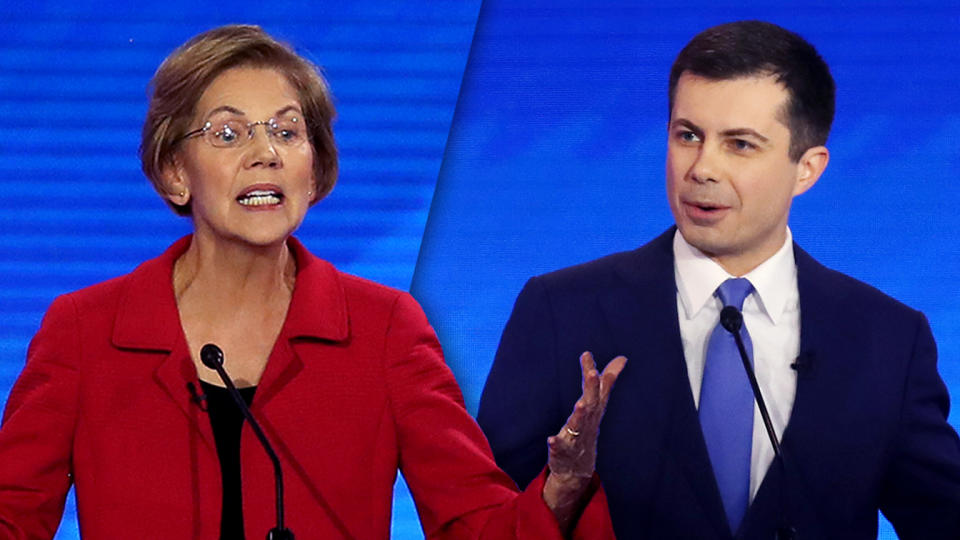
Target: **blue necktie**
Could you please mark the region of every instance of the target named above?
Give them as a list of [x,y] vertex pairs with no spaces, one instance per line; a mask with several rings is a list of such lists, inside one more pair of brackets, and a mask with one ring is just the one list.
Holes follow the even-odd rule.
[[[708,344],[699,402],[699,416],[709,455],[731,531],[736,532],[748,506],[749,500],[750,472],[754,407],[752,391],[733,335],[718,322],[712,333]],[[741,311],[745,299],[754,288],[746,278],[726,280],[716,291],[724,306],[732,305]],[[748,356],[753,361],[752,342],[745,325],[739,330]]]

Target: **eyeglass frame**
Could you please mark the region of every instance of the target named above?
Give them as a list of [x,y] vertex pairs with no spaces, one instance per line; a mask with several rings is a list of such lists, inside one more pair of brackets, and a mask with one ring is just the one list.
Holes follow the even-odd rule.
[[[253,139],[254,133],[254,128],[259,125],[265,126],[268,137],[272,137],[281,142],[281,146],[292,146],[292,145],[284,143],[282,138],[278,138],[274,133],[274,130],[279,127],[276,117],[271,119],[244,123],[247,133],[247,137],[239,144],[235,146],[219,146],[215,145],[204,137],[204,140],[214,148],[241,148],[245,146]],[[207,120],[204,125],[181,136],[176,142],[178,144],[183,141],[198,136],[196,135],[204,136],[209,130],[213,129],[213,121]],[[292,116],[291,121],[297,124],[301,120],[299,116]],[[301,143],[307,139],[305,134],[297,144]]]

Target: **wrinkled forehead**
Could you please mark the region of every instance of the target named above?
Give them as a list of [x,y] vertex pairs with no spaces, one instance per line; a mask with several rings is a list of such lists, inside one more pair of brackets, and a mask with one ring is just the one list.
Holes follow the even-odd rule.
[[282,72],[268,68],[239,67],[226,70],[213,79],[201,95],[195,107],[194,117],[209,118],[215,115],[220,116],[245,117],[255,121],[263,120],[285,114],[302,114],[298,92]]
[[262,122],[270,120],[281,121],[289,121],[298,122],[302,116],[300,108],[294,104],[290,104],[281,108],[270,115],[269,118],[252,118],[244,111],[228,105],[216,107],[210,111],[203,119],[214,122],[230,122],[251,123]]

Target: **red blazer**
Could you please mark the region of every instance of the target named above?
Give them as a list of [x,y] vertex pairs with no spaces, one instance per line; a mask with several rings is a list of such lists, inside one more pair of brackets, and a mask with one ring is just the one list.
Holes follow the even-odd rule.
[[[487,441],[464,407],[457,384],[443,361],[441,348],[421,309],[409,295],[341,272],[290,240],[297,262],[296,283],[287,317],[258,386],[252,409],[279,455],[285,475],[287,524],[299,538],[388,538],[396,470],[402,470],[416,502],[425,535],[430,538],[560,538],[559,530],[541,495],[543,476],[521,494],[493,461]],[[189,236],[127,275],[60,297],[53,303],[29,348],[26,366],[10,394],[0,435],[0,536],[4,538],[53,538],[71,481],[76,487],[80,531],[85,539],[219,539],[221,486],[219,463],[209,419],[187,387],[199,381],[187,349],[172,288],[172,265],[190,244]],[[248,539],[264,538],[274,522],[273,474],[268,458],[245,423],[241,443],[244,521]],[[613,538],[604,495],[597,489],[578,524],[577,535]]]

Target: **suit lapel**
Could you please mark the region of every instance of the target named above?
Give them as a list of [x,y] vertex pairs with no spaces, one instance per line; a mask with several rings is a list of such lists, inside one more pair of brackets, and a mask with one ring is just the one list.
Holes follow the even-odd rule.
[[[796,521],[801,516],[791,515],[782,516],[784,500],[802,498],[807,491],[802,485],[790,485],[810,476],[802,470],[804,453],[821,438],[824,418],[829,418],[841,409],[834,396],[844,395],[843,384],[836,376],[836,357],[830,353],[847,340],[838,329],[835,306],[841,299],[841,292],[829,286],[830,276],[828,270],[794,243],[800,307],[800,353],[793,366],[797,373],[796,395],[787,426],[781,438],[786,478],[777,462],[772,463],[749,510],[741,531],[744,537],[749,537],[748,531],[780,525],[769,521],[778,517]],[[787,508],[814,508],[816,504],[800,499]]]
[[316,341],[339,342],[347,339],[349,335],[349,319],[346,297],[340,275],[332,265],[310,254],[300,242],[292,237],[288,242],[297,262],[297,272],[295,286],[284,324],[260,381],[254,402],[256,408],[263,408],[272,400],[305,369],[304,360],[299,357],[293,344],[298,341]]
[[837,401],[838,397],[846,395],[848,389],[839,374],[843,371],[837,363],[843,359],[836,357],[835,351],[842,350],[849,337],[844,334],[837,319],[839,310],[835,306],[842,301],[842,291],[830,286],[831,277],[826,269],[795,244],[795,257],[797,262],[801,325],[800,354],[795,364],[797,372],[797,391],[789,422],[783,436],[783,448],[787,466],[793,470],[802,463],[799,459],[808,447],[821,440],[824,419],[832,417],[842,408]]
[[[677,496],[694,502],[701,508],[685,508],[685,514],[704,516],[721,538],[729,535],[721,501],[709,460],[689,382],[679,330],[672,245],[675,228],[671,229],[618,263],[615,270],[620,286],[609,287],[600,302],[617,349],[624,351],[630,362],[623,374],[606,413],[605,425],[618,432],[609,439],[636,442],[628,446],[653,444],[661,449],[658,459],[671,461],[657,468],[658,493],[676,492],[678,480],[688,486],[689,492]],[[679,479],[668,476],[672,470],[681,470]],[[644,424],[643,432],[636,426],[638,414]],[[657,437],[657,441],[640,442],[639,439]]]
[[831,293],[818,284],[818,264],[808,255],[795,245],[794,249],[798,272],[798,287],[800,303],[800,355],[794,365],[797,372],[797,387],[795,399],[788,424],[782,438],[786,453],[800,450],[797,444],[808,444],[817,438],[817,419],[829,412],[830,402],[824,387],[830,381],[820,374],[823,362],[827,361],[824,344],[831,341],[829,318],[834,311],[828,307],[832,302],[829,297]]
[[211,425],[201,398],[202,389],[199,385],[199,379],[191,359],[185,340],[181,338],[154,373],[154,380],[179,407],[186,416],[191,427],[198,432],[206,445],[212,450],[216,451],[216,446]]
[[120,298],[112,335],[112,343],[118,348],[153,355],[160,354],[165,356],[154,372],[154,380],[176,404],[186,417],[191,427],[200,433],[202,439],[211,449],[215,449],[212,429],[198,397],[201,392],[199,381],[186,344],[172,287],[172,272],[175,261],[189,246],[192,237],[187,236],[176,242],[159,257],[143,263],[128,276],[125,288]]
[[[186,344],[172,287],[173,264],[190,247],[190,236],[179,240],[158,258],[145,262],[130,274],[119,304],[112,337],[113,344],[119,348],[167,355],[155,372],[155,380],[195,425],[199,417],[196,397],[187,384],[193,384],[199,393],[199,381]],[[311,255],[299,241],[291,237],[288,243],[297,261],[296,284],[285,323],[274,347],[259,385],[254,402],[258,408],[271,400],[303,370],[303,364],[288,342],[300,338],[339,341],[347,338],[349,328],[345,296],[338,273],[330,264]],[[212,446],[213,440],[212,431],[207,420],[196,426]]]

